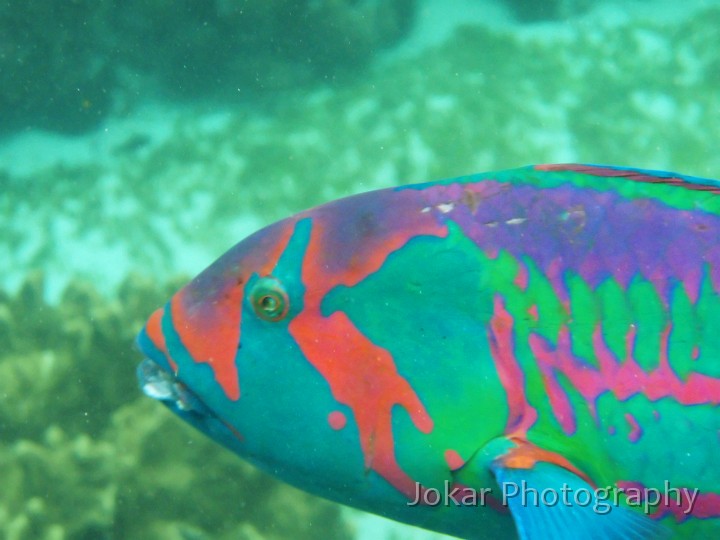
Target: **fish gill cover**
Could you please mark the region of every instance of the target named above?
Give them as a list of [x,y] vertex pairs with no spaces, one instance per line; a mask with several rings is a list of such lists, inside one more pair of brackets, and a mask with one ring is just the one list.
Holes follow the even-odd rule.
[[[32,134],[4,139],[0,152],[0,267],[6,292],[0,295],[0,534],[11,539],[61,538],[253,538],[352,537],[337,507],[277,484],[196,435],[138,394],[132,370],[138,358],[129,344],[145,318],[180,282],[163,285],[172,276],[196,272],[234,242],[263,224],[297,210],[352,192],[540,161],[603,161],[682,171],[717,178],[720,162],[715,143],[720,137],[720,45],[720,6],[715,5],[666,23],[634,17],[577,19],[555,27],[511,27],[489,23],[464,26],[439,44],[416,53],[382,57],[359,76],[330,87],[288,91],[264,113],[225,107],[213,113],[197,102],[180,109],[161,104],[133,116],[120,109],[81,140]],[[102,3],[72,2],[73,13],[58,14],[35,2],[4,3],[0,16],[15,25],[21,41],[42,33],[49,18],[58,18],[68,50],[54,59],[30,50],[17,67],[23,74],[0,85],[4,110],[19,106],[40,118],[34,125],[56,125],[51,113],[42,109],[49,99],[71,101],[78,113],[68,130],[87,129],[87,110],[98,123],[109,113],[102,85],[123,73],[93,78],[115,64],[85,42],[78,16],[95,25]],[[37,84],[30,96],[21,85],[49,72],[78,83],[83,98]],[[22,6],[33,7],[34,27],[13,23]],[[271,59],[257,60],[265,77],[277,79]],[[193,26],[178,14],[170,32]],[[3,51],[20,50],[4,34]],[[163,1],[132,8],[162,10]],[[124,16],[123,27],[143,21]],[[172,62],[160,79],[173,76]],[[143,62],[160,62],[150,54]]]

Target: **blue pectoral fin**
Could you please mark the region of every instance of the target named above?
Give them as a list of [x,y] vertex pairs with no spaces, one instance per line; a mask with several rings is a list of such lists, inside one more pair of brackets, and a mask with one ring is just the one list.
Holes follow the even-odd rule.
[[590,484],[573,472],[553,463],[539,462],[530,468],[514,468],[506,466],[499,461],[490,466],[497,482],[501,488],[517,528],[520,540],[588,540],[593,539],[642,540],[670,538],[671,534],[665,527],[641,513],[622,506],[615,505],[612,497],[606,497],[600,492],[596,492]]

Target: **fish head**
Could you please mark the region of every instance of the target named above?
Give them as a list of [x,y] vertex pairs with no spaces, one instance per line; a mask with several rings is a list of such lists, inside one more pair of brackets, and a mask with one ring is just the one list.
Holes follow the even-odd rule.
[[[414,357],[425,354],[441,335],[423,339],[423,329],[413,329],[446,304],[447,274],[457,268],[456,253],[442,245],[449,227],[415,190],[381,190],[329,203],[271,225],[240,242],[189,283],[152,315],[137,340],[145,359],[138,369],[140,386],[148,396],[158,399],[187,421],[260,468],[307,491],[372,511],[378,499],[403,504],[415,491],[414,481],[426,467],[408,449],[422,439],[428,448],[437,446],[427,439],[434,425],[426,400],[445,401],[424,391],[435,384]],[[442,275],[435,276],[427,263],[418,264],[417,255],[441,261]],[[450,476],[441,454],[433,461],[438,467],[435,481]],[[476,282],[475,276],[467,273],[451,283]]]
[[[254,464],[292,484],[336,500],[347,500],[360,484],[384,484],[394,472],[382,471],[382,478],[368,474],[376,463],[385,463],[392,448],[390,410],[409,393],[407,381],[396,375],[391,359],[369,341],[341,312],[329,313],[323,303],[334,289],[345,287],[371,274],[390,252],[400,247],[407,239],[397,232],[398,208],[390,213],[381,194],[359,196],[313,209],[264,228],[239,243],[191,281],[151,316],[136,340],[145,359],[137,369],[141,387],[147,395],[159,400],[188,422]],[[412,207],[412,213],[425,224],[407,220],[407,230],[421,233],[429,218]],[[409,406],[420,410],[419,398]]]
[[286,469],[297,475],[315,468],[313,453],[307,451],[312,438],[320,436],[315,428],[320,391],[317,378],[288,333],[288,323],[302,310],[304,288],[301,282],[302,248],[307,234],[294,218],[266,227],[237,244],[173,296],[167,304],[153,313],[137,338],[138,347],[145,357],[137,371],[139,382],[145,394],[162,402],[178,415],[211,437],[259,466],[281,476]]

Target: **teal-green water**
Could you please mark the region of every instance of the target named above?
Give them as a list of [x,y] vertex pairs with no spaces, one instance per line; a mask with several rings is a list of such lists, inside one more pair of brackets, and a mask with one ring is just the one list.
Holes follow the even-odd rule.
[[312,205],[358,191],[541,162],[580,161],[673,170],[704,177],[720,178],[720,1],[670,2],[547,2],[542,10],[511,2],[472,0],[265,2],[217,0],[198,7],[191,2],[5,2],[0,8],[0,239],[0,509],[0,539],[166,538],[170,539],[427,538],[412,529],[361,516],[289,488],[260,473],[181,423],[136,389],[134,335],[147,316],[180,284],[241,238],[266,223]]

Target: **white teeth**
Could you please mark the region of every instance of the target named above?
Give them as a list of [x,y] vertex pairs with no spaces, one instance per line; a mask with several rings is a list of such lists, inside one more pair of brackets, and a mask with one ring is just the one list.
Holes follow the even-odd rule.
[[142,386],[142,390],[146,396],[158,400],[168,401],[174,399],[174,387],[166,381],[158,381],[156,382],[147,382]]
[[176,400],[179,396],[176,382],[170,374],[160,368],[158,364],[148,359],[144,359],[140,364],[137,371],[139,383],[143,393],[149,397],[157,400],[168,401]]
[[174,402],[175,406],[182,410],[193,410],[192,398],[185,387],[170,374],[153,361],[145,358],[139,365],[137,370],[138,378],[141,389],[145,395],[151,398],[162,401],[170,401]]
[[140,388],[146,396],[164,402],[171,402],[174,407],[183,411],[193,411],[202,414],[209,414],[209,410],[205,406],[184,384],[176,379],[174,375],[168,372],[155,362],[146,358],[138,365],[137,374]]

